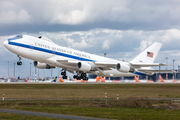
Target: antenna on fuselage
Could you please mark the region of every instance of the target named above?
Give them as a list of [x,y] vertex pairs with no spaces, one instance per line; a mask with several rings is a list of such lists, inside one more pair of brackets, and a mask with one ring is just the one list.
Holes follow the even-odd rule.
[[40,39],[43,37],[41,36],[37,37]]
[[105,51],[104,56],[105,58],[107,54],[107,53]]

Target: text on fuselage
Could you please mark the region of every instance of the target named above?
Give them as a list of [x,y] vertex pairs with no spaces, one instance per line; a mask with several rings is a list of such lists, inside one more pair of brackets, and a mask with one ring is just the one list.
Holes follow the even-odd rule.
[[55,47],[51,47],[48,45],[43,44],[39,43],[35,43],[35,46],[44,48],[53,50],[54,51],[59,51],[60,52],[69,54],[79,56],[80,57],[91,58],[89,55],[78,52],[73,51],[69,50],[67,50],[60,48]]

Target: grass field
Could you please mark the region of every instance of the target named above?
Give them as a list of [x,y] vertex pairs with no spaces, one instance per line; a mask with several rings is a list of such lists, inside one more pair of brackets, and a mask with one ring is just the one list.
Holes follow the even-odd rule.
[[[162,101],[142,100],[141,98],[176,98],[180,98],[180,84],[0,84],[0,95],[5,94],[5,97],[5,101],[0,101],[0,107],[3,108],[43,112],[51,113],[66,114],[80,116],[84,116],[101,118],[112,119],[133,120],[156,119],[166,119],[180,120],[180,110],[178,106],[171,105],[171,102],[167,100],[166,101]],[[7,99],[70,99],[68,100],[20,100],[10,101],[6,100]],[[120,98],[127,98],[127,100],[115,100],[118,93]],[[105,97],[105,93],[107,93],[108,97],[107,105],[105,100],[100,100]],[[2,115],[6,113],[0,113],[0,119]],[[140,98],[140,101],[135,99],[135,98]],[[74,100],[77,98],[83,100]],[[21,115],[22,119],[25,116]],[[14,114],[11,115],[14,116]]]
[[26,99],[31,98],[38,98],[38,99],[42,98],[52,99],[52,98],[56,99],[65,98],[104,98],[106,92],[108,96],[108,98],[115,98],[118,93],[120,98],[137,97],[161,98],[180,98],[180,84],[86,84],[35,84],[0,84],[0,95],[5,94],[5,98],[22,98]]

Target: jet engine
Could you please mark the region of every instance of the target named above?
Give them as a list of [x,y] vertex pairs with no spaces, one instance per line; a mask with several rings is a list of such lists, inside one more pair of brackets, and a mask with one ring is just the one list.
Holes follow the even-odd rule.
[[133,70],[129,65],[121,63],[119,63],[116,65],[116,69],[121,72],[133,72],[134,68]]
[[93,68],[92,67],[90,64],[82,62],[78,62],[77,67],[79,70],[84,71],[89,71]]
[[34,65],[36,68],[43,69],[48,69],[55,68],[55,66],[51,66],[45,63],[41,63],[37,61],[34,61]]

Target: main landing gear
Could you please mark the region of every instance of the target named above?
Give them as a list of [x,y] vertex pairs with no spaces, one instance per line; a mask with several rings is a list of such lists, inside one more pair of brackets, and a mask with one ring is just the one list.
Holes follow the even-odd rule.
[[63,69],[60,71],[64,71],[62,72],[61,73],[63,79],[67,79],[66,72],[67,71]]
[[20,65],[21,67],[22,63],[21,60],[20,62],[21,58],[18,54],[19,62],[18,60],[17,65]]
[[83,72],[79,72],[78,74],[73,76],[73,78],[79,80],[84,79],[82,80],[88,81],[88,79],[87,74]]

